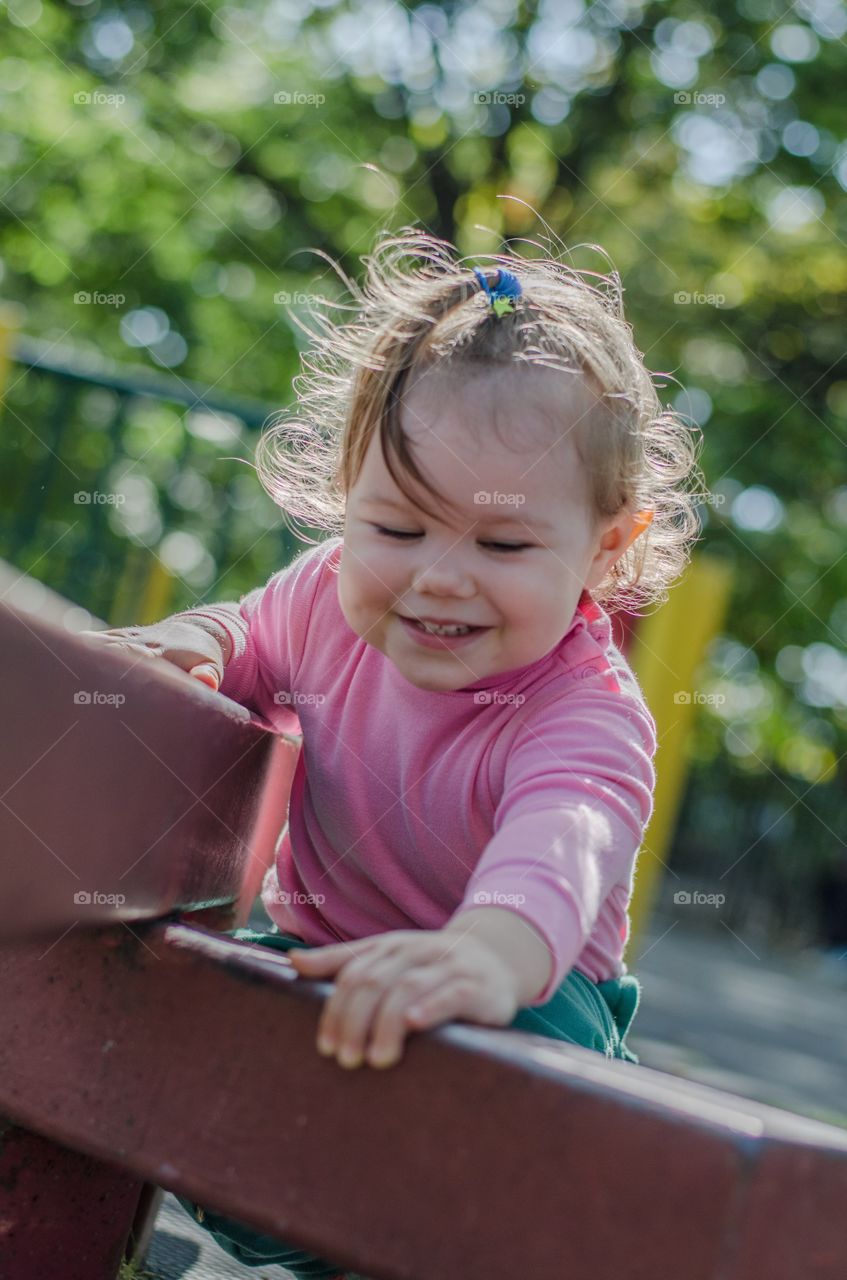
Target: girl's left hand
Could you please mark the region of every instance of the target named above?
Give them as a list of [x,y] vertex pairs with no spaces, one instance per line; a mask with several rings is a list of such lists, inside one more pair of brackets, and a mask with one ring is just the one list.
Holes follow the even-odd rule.
[[405,1037],[410,1030],[421,1030],[458,1018],[496,1026],[510,1025],[518,1010],[517,976],[488,944],[469,934],[446,929],[393,931],[347,943],[291,950],[287,956],[302,977],[331,980],[335,974],[335,987],[323,1009],[318,1031],[318,1051],[326,1056],[337,1055],[340,1066],[359,1067],[366,1058],[371,1067],[389,1067],[401,1059]]

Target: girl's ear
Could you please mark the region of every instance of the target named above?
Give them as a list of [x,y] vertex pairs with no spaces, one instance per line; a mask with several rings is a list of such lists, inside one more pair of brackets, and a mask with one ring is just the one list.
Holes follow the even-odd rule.
[[655,514],[653,508],[645,508],[631,516],[623,512],[606,531],[600,540],[599,547],[591,567],[591,575],[587,584],[590,590],[601,581],[612,564],[620,558],[639,535],[648,528]]
[[613,551],[615,559],[624,553],[636,538],[647,529],[652,521],[654,514],[654,508],[645,508],[632,515],[622,514],[607,530],[601,539],[600,546],[603,551]]
[[626,541],[621,549],[621,554],[629,547],[636,538],[648,528],[653,519],[655,513],[654,509],[648,507],[637,512],[633,518],[633,527]]

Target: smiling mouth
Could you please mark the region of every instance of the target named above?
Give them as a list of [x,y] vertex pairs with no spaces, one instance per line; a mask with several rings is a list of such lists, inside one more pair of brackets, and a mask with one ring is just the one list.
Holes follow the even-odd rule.
[[488,629],[489,628],[468,624],[444,624],[439,627],[435,624],[425,623],[418,619],[407,617],[403,615],[398,615],[405,622],[414,627],[423,634],[450,637],[457,637]]

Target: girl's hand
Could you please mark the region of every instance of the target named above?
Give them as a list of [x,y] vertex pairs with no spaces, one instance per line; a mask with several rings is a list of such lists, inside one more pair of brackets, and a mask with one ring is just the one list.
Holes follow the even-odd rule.
[[510,1025],[518,1010],[518,977],[487,943],[455,930],[394,931],[351,942],[289,951],[289,959],[302,977],[331,980],[334,975],[336,985],[323,1010],[318,1031],[318,1049],[324,1056],[336,1055],[341,1066],[357,1067],[366,1059],[371,1066],[388,1067],[400,1061],[405,1037],[410,1030],[422,1030],[458,1018],[496,1026]]
[[216,691],[222,682],[225,662],[228,656],[229,644],[222,627],[219,639],[204,627],[184,619],[167,618],[148,626],[136,626],[98,631],[84,631],[78,634],[97,639],[103,643],[136,652],[143,656],[162,658],[179,667]]

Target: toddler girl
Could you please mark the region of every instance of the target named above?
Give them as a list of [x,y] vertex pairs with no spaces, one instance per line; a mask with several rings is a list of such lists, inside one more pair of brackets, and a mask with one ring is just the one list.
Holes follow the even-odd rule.
[[[623,962],[636,856],[653,807],[655,724],[634,676],[612,639],[608,609],[664,599],[697,533],[693,430],[662,405],[623,316],[618,277],[588,277],[555,259],[494,255],[487,270],[462,265],[449,244],[409,227],[384,238],[370,258],[357,321],[338,327],[325,318],[295,383],[300,417],[277,423],[258,443],[261,481],[285,513],[331,533],[239,602],[194,608],[152,626],[113,630],[104,636],[170,660],[287,730],[296,711],[303,737],[290,800],[289,825],[263,887],[263,902],[280,932],[235,931],[234,937],[287,951],[299,975],[336,982],[319,1021],[318,1049],[346,1067],[396,1065],[408,1034],[455,1019],[531,1031],[637,1064],[625,1038],[639,1000],[639,984]],[[335,1276],[338,1268],[183,1201],[231,1253],[249,1263],[285,1262],[298,1276]]]

